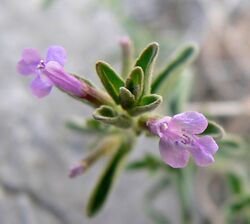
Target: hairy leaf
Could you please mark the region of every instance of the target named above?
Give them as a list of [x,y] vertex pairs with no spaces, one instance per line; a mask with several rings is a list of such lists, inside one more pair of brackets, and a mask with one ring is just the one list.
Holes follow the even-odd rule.
[[120,90],[120,100],[121,104],[124,109],[128,109],[134,106],[135,102],[135,98],[133,94],[126,88],[125,87],[121,87]]
[[124,82],[122,79],[114,70],[110,65],[104,62],[100,61],[96,63],[96,70],[99,77],[103,85],[107,91],[117,104],[119,104],[120,103],[119,98],[119,91],[120,87],[124,86]]
[[158,54],[159,48],[159,47],[158,43],[154,42],[150,44],[142,51],[142,52],[136,61],[135,67],[136,66],[137,66],[141,67],[144,73],[144,91],[143,89],[144,94],[149,94],[151,91],[151,81],[152,71],[153,65],[155,61]]

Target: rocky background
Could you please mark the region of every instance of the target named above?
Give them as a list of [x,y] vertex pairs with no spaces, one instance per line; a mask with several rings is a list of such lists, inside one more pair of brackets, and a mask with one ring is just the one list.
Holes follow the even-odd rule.
[[[73,1],[61,0],[48,1],[36,0],[1,0],[0,9],[0,156],[0,224],[47,224],[116,223],[122,224],[129,223],[144,224],[151,223],[144,211],[144,193],[150,186],[155,177],[142,173],[124,173],[116,184],[104,209],[96,218],[89,220],[84,214],[84,205],[102,167],[103,160],[83,176],[72,180],[67,176],[69,166],[85,155],[90,146],[96,144],[97,140],[94,136],[82,136],[67,129],[63,123],[72,116],[91,117],[91,109],[69,98],[55,89],[49,96],[43,99],[37,99],[31,95],[28,85],[31,79],[20,76],[16,71],[16,64],[20,57],[22,49],[26,47],[36,47],[44,53],[49,45],[56,44],[64,46],[68,54],[67,70],[88,77],[94,81],[99,81],[94,71],[95,61],[99,59],[106,60],[119,68],[120,49],[117,42],[121,36],[129,34],[136,40],[139,48],[152,40],[158,40],[163,47],[160,57],[162,61],[174,49],[185,40],[194,40],[202,46],[201,54],[196,64],[197,84],[193,94],[193,101],[219,101],[248,102],[250,78],[249,57],[250,59],[249,1],[232,0],[228,1],[188,0],[161,0],[153,1],[147,0],[105,1],[77,0]],[[174,189],[170,189],[157,203],[158,207],[169,215],[173,223],[179,223],[178,215],[178,204],[174,195]],[[240,111],[234,118],[228,117],[228,129],[233,132],[246,133],[250,126],[246,121],[247,111]],[[146,140],[142,137],[138,144],[137,150],[131,155],[131,159],[136,158],[146,151],[158,153],[156,142]],[[135,24],[131,27],[130,20]]]

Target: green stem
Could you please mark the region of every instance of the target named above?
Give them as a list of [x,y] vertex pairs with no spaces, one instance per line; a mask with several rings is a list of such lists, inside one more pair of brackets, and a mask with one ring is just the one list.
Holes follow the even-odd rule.
[[86,167],[85,169],[89,168],[92,165],[103,156],[114,152],[119,146],[120,142],[119,136],[117,135],[113,135],[105,138],[99,143],[95,150],[85,158],[80,161],[84,167]]
[[192,212],[191,189],[191,185],[190,187],[191,181],[191,174],[189,171],[191,170],[188,168],[184,168],[186,169],[180,169],[177,174],[176,176],[176,180],[178,193],[180,205],[182,222],[184,224],[188,224],[192,223]]

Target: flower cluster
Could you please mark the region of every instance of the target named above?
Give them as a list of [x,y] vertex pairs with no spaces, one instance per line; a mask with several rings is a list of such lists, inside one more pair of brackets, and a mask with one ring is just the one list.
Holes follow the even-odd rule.
[[[24,49],[20,60],[17,65],[17,70],[23,76],[34,75],[35,77],[31,84],[32,93],[39,98],[47,96],[54,86],[74,99],[88,104],[94,108],[92,119],[86,119],[85,123],[70,123],[69,127],[82,133],[101,134],[100,142],[87,156],[77,162],[69,169],[69,177],[74,178],[84,173],[103,156],[111,156],[103,170],[88,202],[87,209],[87,215],[92,216],[96,214],[104,203],[124,161],[132,150],[137,136],[141,134],[155,135],[160,138],[159,147],[161,156],[164,162],[174,168],[183,168],[187,166],[191,154],[197,166],[208,166],[214,162],[214,156],[218,149],[218,145],[207,131],[211,124],[202,113],[191,111],[177,114],[172,117],[166,116],[159,119],[160,115],[150,113],[156,110],[162,103],[164,98],[160,95],[164,89],[163,83],[166,82],[170,93],[172,82],[168,78],[178,73],[195,58],[197,50],[195,45],[188,45],[172,57],[165,69],[158,74],[154,74],[154,65],[159,52],[159,44],[154,42],[148,45],[134,61],[132,43],[129,38],[123,38],[120,42],[122,53],[122,68],[119,73],[107,63],[103,61],[96,62],[96,72],[104,88],[100,89],[84,78],[67,72],[64,67],[66,60],[66,52],[62,46],[50,46],[44,59],[40,55],[36,49],[30,48]],[[135,168],[141,167],[149,169],[165,166],[161,160],[148,156],[136,163]],[[179,107],[168,111],[183,111]],[[167,107],[171,107],[172,103],[165,102]],[[174,173],[183,172],[180,170]],[[174,90],[176,95],[175,85]]]
[[[172,118],[168,116],[158,120],[149,120],[148,125],[152,133],[160,137],[160,144],[159,142],[160,154],[165,162],[172,167],[177,168],[182,168],[186,166],[188,162],[190,153],[198,166],[206,166],[214,162],[213,156],[218,149],[218,146],[212,137],[208,136],[199,137],[198,134],[201,134],[207,127],[208,123],[206,118],[201,114],[197,112],[186,112],[181,114],[176,115]],[[86,84],[85,84],[75,77],[64,71],[64,67],[66,60],[66,52],[62,46],[50,46],[47,51],[46,59],[42,59],[39,53],[36,49],[30,48],[24,49],[23,51],[21,60],[17,63],[17,69],[21,75],[30,75],[32,74],[36,76],[31,85],[31,89],[33,94],[38,97],[43,97],[49,94],[53,86],[53,85],[66,92],[74,96],[81,97],[86,96],[85,88]]]
[[[150,120],[146,123],[152,133],[159,136],[160,138],[159,146],[161,155],[166,164],[167,164],[174,168],[184,168],[188,163],[190,153],[198,166],[206,166],[214,162],[213,156],[218,149],[218,146],[212,137],[208,136],[198,137],[207,127],[208,123],[206,118],[201,114],[197,112],[186,112],[173,116],[172,118],[167,116],[158,120]],[[47,51],[46,59],[42,59],[38,51],[32,48],[27,48],[23,50],[22,57],[17,65],[17,69],[21,75],[27,76],[32,74],[36,76],[31,85],[31,89],[33,94],[38,97],[43,97],[49,94],[53,86],[55,86],[61,90],[75,97],[85,98],[87,94],[87,84],[66,72],[64,68],[66,60],[66,52],[64,48],[60,46],[50,46]],[[91,93],[89,98],[91,99]]]

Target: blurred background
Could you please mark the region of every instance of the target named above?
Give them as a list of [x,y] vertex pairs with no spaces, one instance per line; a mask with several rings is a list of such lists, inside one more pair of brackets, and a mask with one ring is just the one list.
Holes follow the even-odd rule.
[[[121,53],[118,42],[122,36],[129,35],[134,42],[137,53],[151,41],[159,42],[161,49],[156,69],[160,69],[174,50],[187,41],[196,41],[201,48],[201,52],[193,67],[195,76],[190,105],[186,107],[206,111],[224,126],[227,132],[240,135],[247,139],[249,137],[250,125],[249,121],[250,109],[249,89],[250,85],[250,0],[136,0],[76,0],[72,1],[62,0],[0,0],[0,125],[0,224],[45,224],[116,223],[122,224],[129,223],[154,223],[145,212],[145,193],[152,185],[157,176],[142,172],[134,173],[124,172],[115,186],[102,212],[93,219],[87,219],[84,213],[87,198],[102,168],[103,160],[82,176],[73,180],[68,178],[68,167],[86,154],[86,150],[97,141],[96,137],[79,135],[66,128],[64,122],[72,116],[91,117],[91,109],[73,100],[55,89],[52,94],[43,99],[38,99],[31,95],[29,84],[30,79],[21,77],[16,71],[16,63],[20,58],[22,49],[26,47],[35,47],[45,54],[48,45],[56,44],[64,46],[68,54],[67,70],[89,78],[95,82],[99,82],[94,70],[95,62],[99,59],[105,60],[119,70]],[[224,195],[220,193],[225,189],[220,175],[209,169],[202,169],[197,175],[194,223],[207,223],[201,221],[201,216],[212,217],[212,223],[223,223],[223,209]],[[175,189],[170,187],[153,204],[166,215],[172,223],[180,223],[179,206]],[[136,149],[131,155],[131,159],[138,158],[147,151],[158,155],[157,142],[141,137]],[[207,196],[202,184],[209,186],[215,193],[214,201]],[[247,171],[237,165],[241,161],[235,161],[234,167],[248,177]],[[207,182],[211,176],[218,179],[217,184],[211,185]]]

